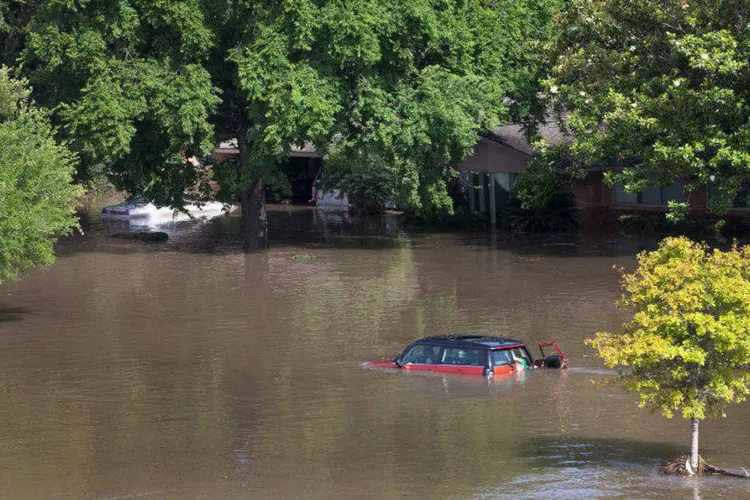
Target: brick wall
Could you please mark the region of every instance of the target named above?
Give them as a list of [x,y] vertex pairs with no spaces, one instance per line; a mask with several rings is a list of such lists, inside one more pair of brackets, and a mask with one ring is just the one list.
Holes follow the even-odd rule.
[[568,191],[575,195],[579,208],[584,212],[600,210],[612,206],[612,190],[604,183],[602,172],[593,171],[584,179],[576,179],[570,182],[567,187]]
[[[614,205],[612,189],[603,180],[602,172],[590,172],[586,179],[579,179],[572,181],[567,187],[568,191],[574,194],[583,217],[589,218],[593,217],[608,220],[613,216],[636,212],[666,212],[669,208],[665,206],[624,205]],[[708,190],[706,185],[700,185],[693,191],[684,193],[685,201],[691,204],[691,213],[695,215],[703,215],[708,213]],[[730,210],[729,216],[744,219],[750,218],[750,210]]]
[[691,204],[691,213],[698,214],[703,214],[707,212],[708,202],[708,191],[707,186],[701,185],[691,192],[685,191],[685,201]]

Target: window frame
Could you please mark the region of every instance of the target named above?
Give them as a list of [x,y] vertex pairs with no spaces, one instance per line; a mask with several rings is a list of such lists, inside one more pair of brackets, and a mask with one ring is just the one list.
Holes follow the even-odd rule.
[[[406,348],[401,356],[399,356],[399,362],[402,364],[435,365],[441,364],[440,360],[441,361],[445,347],[438,344],[420,343],[415,343],[417,344],[412,344]],[[432,363],[416,362],[410,362],[406,361],[406,357],[414,350],[419,347],[429,347],[434,349],[437,348],[438,350],[436,355],[437,361]]]
[[[743,185],[740,190],[737,197],[733,198],[731,201],[730,211],[739,212],[746,212],[750,211],[750,194],[750,181],[743,181]],[[710,207],[711,198],[716,196],[716,192],[712,188],[714,184],[710,183],[706,185],[706,209]],[[743,201],[746,203],[744,207],[737,207],[733,204],[739,199],[742,199],[741,195],[744,191],[746,194]]]
[[[643,196],[643,191],[639,191],[635,193],[629,193],[619,184],[614,184],[612,188],[612,202],[613,206],[642,207],[667,207],[670,200],[680,202],[684,201],[685,192],[684,185],[684,181],[681,179],[676,179],[671,185],[657,185],[648,186],[650,187],[659,189],[660,204],[646,203],[642,202]],[[665,199],[665,190],[678,183],[681,189],[683,198],[682,200]],[[636,195],[636,201],[618,201],[617,196],[618,188],[628,195]]]
[[[499,348],[501,349],[496,349],[489,351],[491,352],[490,357],[492,363],[492,367],[503,366],[513,366],[512,348]],[[506,352],[508,353],[507,357],[509,362],[507,363],[496,363],[494,353],[499,353],[502,352]]]
[[[486,367],[488,362],[488,350],[480,347],[449,346],[443,346],[440,356],[439,365],[446,366],[471,367]],[[447,363],[445,362],[446,356],[449,350],[453,350],[478,351],[478,360],[480,364],[467,364]]]
[[491,349],[490,353],[505,351],[510,353],[511,364],[495,364],[494,355],[493,357],[491,353],[489,357],[491,363],[493,363],[489,366],[493,369],[498,366],[512,366],[514,363],[516,358],[513,354],[513,349],[521,349],[525,356],[526,361],[529,367],[533,366],[534,358],[531,354],[529,350],[527,345],[516,345],[512,346],[503,347],[496,349]]

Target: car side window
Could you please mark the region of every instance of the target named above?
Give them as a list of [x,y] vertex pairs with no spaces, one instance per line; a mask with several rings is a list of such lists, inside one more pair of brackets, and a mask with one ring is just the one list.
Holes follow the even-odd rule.
[[484,360],[485,360],[482,349],[460,348],[446,348],[443,353],[442,364],[469,366],[484,366]]
[[440,346],[435,346],[423,344],[413,346],[403,358],[403,364],[435,364],[439,362]]
[[531,361],[525,348],[517,347],[512,350],[512,354],[514,359],[523,363],[527,367],[531,365]]
[[513,360],[511,355],[511,351],[508,349],[502,350],[492,351],[493,366],[513,365]]

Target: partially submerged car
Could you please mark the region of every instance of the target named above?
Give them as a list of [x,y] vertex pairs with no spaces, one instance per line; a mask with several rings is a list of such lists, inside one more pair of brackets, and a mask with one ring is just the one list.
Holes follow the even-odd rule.
[[138,196],[134,196],[116,205],[107,206],[102,209],[101,217],[106,220],[129,221],[152,221],[167,220],[171,221],[182,220],[188,220],[192,217],[209,219],[221,215],[225,210],[225,205],[219,202],[212,202],[186,205],[185,209],[188,213],[177,211],[168,207],[159,208]]
[[[568,365],[567,360],[556,342],[539,343],[541,358],[534,359],[526,344],[518,340],[499,337],[476,335],[452,335],[423,338],[412,343],[395,359],[389,358],[369,362],[368,366],[380,368],[391,368],[418,371],[431,371],[447,373],[489,376],[516,373],[535,368],[544,368],[566,369]],[[555,349],[555,354],[545,355],[544,347]]]

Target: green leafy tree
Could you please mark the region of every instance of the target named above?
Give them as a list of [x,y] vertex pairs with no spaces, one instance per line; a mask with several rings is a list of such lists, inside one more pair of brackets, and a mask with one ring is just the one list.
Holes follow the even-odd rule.
[[35,265],[48,264],[54,261],[54,244],[58,236],[69,233],[78,224],[74,213],[75,203],[81,192],[80,188],[72,184],[72,176],[75,170],[75,157],[65,146],[55,142],[54,133],[46,112],[37,108],[29,99],[29,90],[24,81],[10,78],[8,67],[0,67],[0,282],[9,279],[14,279]]
[[24,39],[24,31],[28,23],[30,18],[40,0],[0,0],[0,65],[14,65],[23,47]]
[[503,223],[510,230],[520,232],[567,232],[576,230],[580,227],[579,212],[574,195],[566,189],[566,182],[572,177],[581,177],[581,172],[571,168],[572,160],[567,143],[555,148],[547,148],[543,141],[534,144],[538,155],[529,162],[515,184],[510,201],[504,210]]
[[41,101],[57,110],[57,116],[86,165],[107,165],[118,187],[143,194],[161,204],[180,206],[185,188],[205,179],[206,172],[180,160],[180,153],[207,154],[217,139],[238,138],[239,160],[231,167],[221,166],[211,170],[228,201],[241,201],[247,248],[263,246],[267,240],[263,186],[284,187],[279,165],[289,157],[292,146],[310,143],[331,159],[331,179],[351,178],[361,166],[341,161],[349,156],[372,159],[371,167],[384,170],[374,178],[394,178],[394,195],[418,209],[438,206],[450,210],[445,190],[446,167],[461,160],[477,142],[477,134],[508,118],[507,96],[530,86],[529,52],[523,43],[545,30],[558,1],[492,0],[264,0],[256,1],[198,0],[126,0],[110,2],[42,0],[29,27],[23,62]]
[[620,367],[619,379],[627,390],[640,393],[640,404],[671,418],[677,412],[692,423],[691,467],[698,472],[699,459],[698,452],[699,422],[707,417],[725,417],[725,408],[729,403],[743,401],[750,392],[750,267],[750,247],[734,248],[726,252],[714,250],[683,237],[664,239],[657,250],[639,254],[637,271],[623,276],[624,295],[620,305],[634,309],[633,319],[624,325],[619,333],[599,333],[587,342],[595,348],[608,367]]
[[[572,150],[579,164],[590,165],[597,162],[616,169],[605,173],[609,183],[622,183],[627,191],[635,192],[652,183],[664,185],[685,178],[688,193],[700,184],[714,184],[718,194],[710,199],[711,208],[718,212],[726,211],[750,174],[750,6],[747,1],[725,0],[573,0],[556,21],[558,38],[544,48],[549,66],[549,79],[546,83],[546,93],[574,137]],[[687,211],[684,202],[673,205],[675,215],[684,215]],[[623,160],[636,162],[622,169]]]

